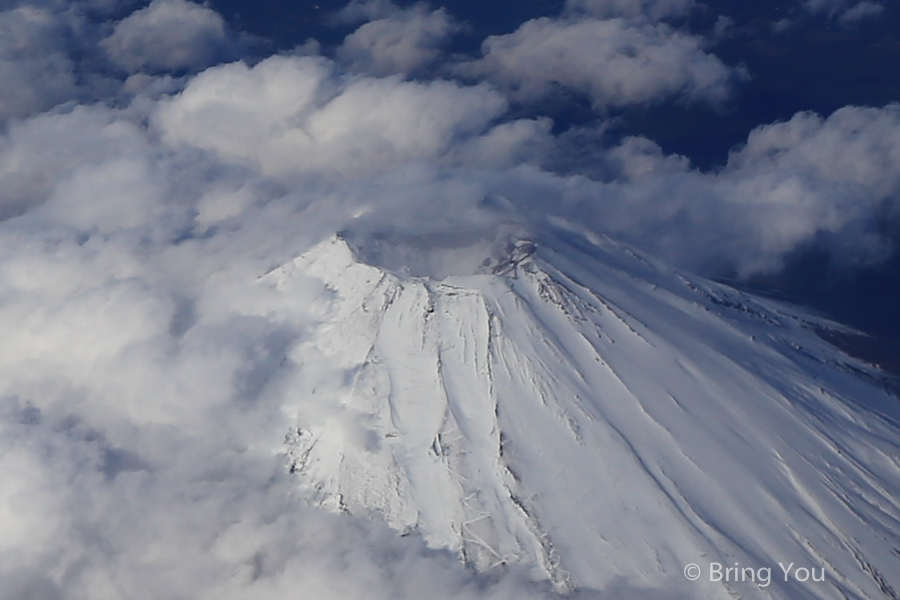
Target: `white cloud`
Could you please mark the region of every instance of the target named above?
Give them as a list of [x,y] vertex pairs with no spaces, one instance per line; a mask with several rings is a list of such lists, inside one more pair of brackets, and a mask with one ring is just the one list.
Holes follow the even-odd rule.
[[232,39],[221,16],[207,7],[184,0],[154,0],[150,5],[137,11],[115,24],[112,34],[100,43],[114,63],[129,72],[147,71],[157,72],[200,69],[223,59],[234,55],[236,42]]
[[484,77],[507,90],[517,99],[532,100],[552,92],[556,85],[587,96],[598,110],[608,107],[652,103],[674,95],[689,101],[701,101],[717,104],[728,98],[734,73],[717,58],[703,50],[701,39],[675,30],[665,24],[635,23],[621,18],[602,20],[590,18],[575,20],[540,18],[525,23],[512,34],[489,37],[483,44],[483,59],[460,66],[461,72],[474,77]]
[[842,25],[852,25],[864,19],[877,17],[883,12],[884,8],[882,4],[868,0],[857,2],[853,0],[805,0],[804,7],[808,12],[815,14],[824,14],[830,17],[837,18]]
[[[0,122],[36,114],[74,102],[106,101],[120,94],[149,94],[170,91],[176,87],[168,74],[155,79],[145,75],[140,83],[136,77],[126,84],[109,72],[109,55],[104,49],[119,52],[114,58],[126,68],[168,69],[180,62],[198,60],[205,44],[212,44],[213,30],[224,25],[222,19],[211,10],[179,0],[160,0],[118,23],[114,31],[107,18],[130,7],[132,0],[18,0],[5,3],[0,8]],[[227,36],[205,60],[217,60],[239,48],[233,38]],[[186,44],[171,46],[171,32],[191,38]],[[169,22],[161,24],[169,37],[161,37],[159,19],[148,16],[168,14]],[[153,56],[137,56],[150,51]]]
[[[683,266],[709,273],[749,275],[761,271],[777,271],[791,252],[812,245],[830,254],[836,261],[851,264],[881,261],[891,249],[878,230],[887,214],[896,215],[900,186],[900,106],[894,105],[881,109],[847,107],[824,119],[811,113],[799,113],[788,122],[763,126],[752,132],[745,147],[732,154],[726,167],[717,173],[704,174],[691,169],[686,159],[664,155],[654,143],[642,138],[631,138],[602,156],[601,168],[609,183],[600,183],[576,176],[565,180],[565,201],[558,206],[559,213],[588,223]],[[539,177],[532,182],[545,196],[562,183],[541,183]]]
[[398,5],[394,4],[392,0],[352,0],[348,4],[335,14],[332,20],[338,24],[355,24],[387,18],[393,16],[402,10]]
[[116,157],[145,157],[147,145],[138,128],[126,121],[115,119],[105,111],[80,107],[67,114],[54,114],[40,115],[30,120],[11,124],[7,133],[0,141],[0,219],[7,219],[44,205],[53,194],[55,187],[62,178],[79,177],[81,168],[101,166]]
[[397,73],[412,74],[434,62],[441,54],[440,49],[459,28],[444,9],[430,10],[423,4],[418,4],[406,9],[396,10],[385,16],[365,23],[347,37],[337,51],[337,57],[353,71],[379,76]]
[[77,97],[80,91],[75,74],[75,66],[69,58],[65,42],[67,25],[52,11],[39,7],[24,5],[0,13],[0,119],[25,116],[45,110],[61,102]]
[[884,10],[884,5],[866,0],[855,5],[845,11],[840,15],[839,20],[842,25],[850,26],[863,20],[880,16]]
[[468,144],[475,144],[482,135],[491,136],[490,122],[506,111],[506,99],[484,85],[465,87],[444,80],[426,83],[404,82],[397,78],[338,77],[326,59],[313,57],[272,57],[251,68],[239,62],[211,69],[194,79],[181,94],[162,104],[154,121],[169,141],[189,144],[217,152],[221,156],[259,166],[266,174],[315,171],[358,175],[393,169],[410,161],[460,157],[458,150]]

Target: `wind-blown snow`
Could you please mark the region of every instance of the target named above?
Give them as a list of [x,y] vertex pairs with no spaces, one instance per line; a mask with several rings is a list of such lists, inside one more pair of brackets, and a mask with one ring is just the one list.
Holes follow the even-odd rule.
[[637,587],[684,589],[684,565],[705,561],[776,567],[778,562],[826,568],[827,583],[774,580],[766,591],[751,583],[697,583],[689,591],[693,597],[881,598],[899,588],[896,548],[900,547],[900,471],[896,400],[871,381],[879,373],[841,354],[813,332],[826,323],[674,271],[606,239],[587,240],[571,232],[546,230],[537,244],[520,240],[470,275],[451,275],[440,281],[363,264],[347,243],[336,236],[262,278],[260,284],[290,293],[292,282],[307,278],[324,283],[331,297],[319,307],[317,332],[292,352],[297,392],[307,398],[287,441],[293,469],[309,500],[336,510],[383,517],[395,530],[420,532],[432,547],[449,548],[478,569],[522,563],[561,588],[605,588],[622,578]]

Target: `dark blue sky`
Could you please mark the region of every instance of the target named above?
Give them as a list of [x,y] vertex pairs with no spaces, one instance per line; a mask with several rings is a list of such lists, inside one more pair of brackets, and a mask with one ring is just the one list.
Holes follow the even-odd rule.
[[[602,143],[609,143],[621,136],[639,134],[654,140],[667,152],[683,154],[702,170],[715,170],[726,162],[729,151],[743,143],[755,127],[789,118],[799,111],[811,110],[825,116],[846,105],[881,106],[900,100],[900,7],[888,1],[882,15],[844,27],[833,17],[803,13],[801,5],[777,0],[711,0],[698,6],[679,26],[710,36],[721,14],[731,18],[730,33],[708,48],[729,65],[743,65],[751,77],[739,85],[733,100],[720,109],[671,101],[650,106],[615,110],[604,117],[616,123]],[[896,305],[900,287],[900,256],[874,267],[840,267],[815,251],[800,249],[791,257],[787,268],[779,274],[754,279],[749,286],[773,296],[808,305],[881,338],[900,340],[900,311]],[[327,17],[346,3],[342,0],[214,0],[211,4],[239,30],[250,32],[266,40],[260,48],[261,54],[289,49],[314,36],[326,48],[339,43],[352,28],[327,25]],[[453,51],[474,53],[487,35],[508,33],[530,18],[560,14],[562,0],[447,0],[441,4],[468,28],[455,39]],[[597,120],[588,103],[572,97],[540,106],[540,111],[553,117],[558,131]],[[900,228],[887,219],[881,226],[892,238],[900,241]],[[787,30],[776,34],[774,24],[788,18],[794,24]],[[407,0],[397,4],[414,4]]]

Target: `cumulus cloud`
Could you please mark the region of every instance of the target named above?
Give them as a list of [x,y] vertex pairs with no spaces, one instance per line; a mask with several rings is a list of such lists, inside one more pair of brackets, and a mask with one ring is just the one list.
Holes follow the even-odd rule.
[[866,0],[855,5],[845,11],[840,15],[839,20],[843,25],[848,26],[853,25],[863,20],[880,16],[884,9],[884,5]]
[[496,127],[491,125],[507,108],[503,96],[484,85],[465,87],[444,80],[422,83],[402,81],[398,78],[339,77],[328,60],[320,57],[273,57],[251,68],[240,62],[211,69],[194,79],[180,95],[162,103],[154,121],[167,140],[211,150],[224,157],[253,164],[266,173],[318,171],[355,175],[390,170],[412,161],[464,159],[468,151],[474,152],[488,144],[494,152],[493,162],[501,162],[526,139],[547,130],[545,124],[536,120]]
[[803,6],[809,12],[815,14],[822,14],[838,19],[842,25],[851,25],[865,19],[877,17],[883,12],[884,8],[882,4],[868,0],[857,2],[853,0],[806,0]]
[[391,0],[352,0],[334,15],[331,20],[336,24],[355,24],[387,18],[397,14],[403,10]]
[[[460,30],[460,26],[452,20],[444,9],[429,10],[424,4],[418,4],[406,9],[400,9],[390,5],[379,8],[375,6],[368,11],[373,15],[384,15],[364,24],[348,36],[337,50],[337,56],[351,71],[380,76],[398,73],[413,74],[437,60],[441,54],[441,49],[453,34]],[[360,12],[376,2],[358,6]]]
[[234,57],[237,43],[228,31],[225,22],[218,13],[207,7],[185,0],[154,0],[150,5],[137,11],[115,24],[113,32],[100,43],[114,63],[129,72],[149,71],[154,72],[197,70],[224,59]]
[[665,24],[637,23],[619,18],[601,20],[592,18],[570,19],[539,18],[525,23],[511,34],[489,37],[483,44],[481,59],[460,66],[460,72],[470,76],[487,78],[521,100],[535,100],[550,93],[558,86],[589,97],[596,109],[634,104],[648,104],[673,96],[689,101],[719,104],[729,97],[735,73],[714,56],[704,51],[702,39],[678,31]]

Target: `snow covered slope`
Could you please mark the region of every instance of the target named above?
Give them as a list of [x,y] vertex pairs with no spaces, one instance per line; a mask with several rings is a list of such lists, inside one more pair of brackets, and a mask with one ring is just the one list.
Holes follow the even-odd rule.
[[[513,562],[530,566],[535,577],[551,579],[560,590],[616,585],[685,590],[696,598],[899,598],[900,583],[900,437],[898,401],[877,385],[878,372],[844,355],[817,336],[814,328],[832,325],[789,309],[671,269],[611,241],[557,230],[542,232],[539,244],[519,240],[484,260],[480,268],[439,279],[366,264],[340,237],[331,238],[260,280],[288,295],[295,285],[325,285],[329,300],[317,307],[317,332],[292,352],[298,425],[286,439],[292,467],[310,500],[332,509],[379,516],[401,532],[417,531],[434,547],[450,548],[479,570]],[[709,564],[771,569],[770,585],[749,581],[711,581]],[[778,563],[824,571],[825,582],[784,577]],[[688,584],[682,571],[689,562],[701,566],[701,580]]]

